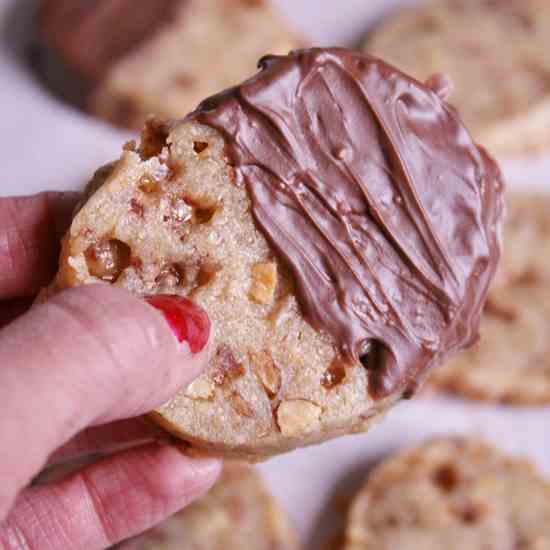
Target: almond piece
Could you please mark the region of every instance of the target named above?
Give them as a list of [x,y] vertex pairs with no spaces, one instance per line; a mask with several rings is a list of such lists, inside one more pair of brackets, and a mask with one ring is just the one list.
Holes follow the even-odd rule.
[[211,401],[214,396],[214,387],[212,383],[204,377],[200,377],[191,382],[184,392],[186,397],[193,399]]
[[241,416],[245,417],[250,418],[254,417],[254,411],[250,404],[237,392],[233,391],[230,396],[230,403],[233,409]]
[[270,353],[266,351],[262,351],[258,353],[250,352],[250,358],[255,372],[265,389],[269,397],[272,398],[276,396],[281,386],[281,375],[279,367],[275,363]]
[[242,363],[238,362],[229,346],[223,344],[218,349],[216,355],[218,366],[209,376],[216,385],[221,386],[227,382],[239,378],[245,374],[245,369]]
[[255,264],[252,268],[252,282],[249,294],[250,298],[257,303],[262,304],[270,304],[273,300],[277,283],[277,265],[273,262],[261,262]]
[[317,429],[320,423],[321,407],[307,400],[301,399],[282,401],[276,412],[278,425],[281,432],[284,436],[294,437],[303,435],[311,432]]

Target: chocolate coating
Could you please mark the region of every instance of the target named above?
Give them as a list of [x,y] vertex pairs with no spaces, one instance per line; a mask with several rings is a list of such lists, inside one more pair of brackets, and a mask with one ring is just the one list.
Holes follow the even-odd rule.
[[234,166],[238,183],[247,185],[256,224],[294,274],[297,296],[304,316],[313,327],[330,335],[347,361],[362,361],[369,372],[369,392],[377,399],[401,390],[410,393],[429,370],[454,351],[467,346],[477,339],[481,310],[500,255],[499,234],[503,188],[500,171],[483,149],[474,144],[454,109],[441,100],[433,90],[375,58],[343,49],[313,49],[296,51],[287,56],[268,56],[260,61],[261,71],[245,83],[204,101],[187,119],[213,127],[225,137],[228,162]]

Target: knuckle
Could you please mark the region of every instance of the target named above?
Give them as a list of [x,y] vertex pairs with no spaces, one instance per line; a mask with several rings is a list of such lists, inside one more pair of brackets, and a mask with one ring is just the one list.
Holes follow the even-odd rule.
[[31,548],[30,542],[27,539],[23,532],[18,528],[9,524],[7,521],[4,525],[0,525],[0,550],[25,550]]
[[92,478],[87,475],[86,471],[81,471],[74,481],[80,483],[84,497],[90,503],[90,507],[94,514],[96,527],[100,538],[104,540],[109,545],[115,543],[117,539],[116,530],[111,521],[108,507],[104,500],[101,492],[96,486]]
[[15,520],[14,522],[9,518],[3,522],[0,522],[0,550],[30,550],[36,547],[25,530]]

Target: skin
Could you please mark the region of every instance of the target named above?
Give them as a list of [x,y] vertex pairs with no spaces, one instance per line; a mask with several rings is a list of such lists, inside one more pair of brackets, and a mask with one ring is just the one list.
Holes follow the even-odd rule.
[[[140,416],[164,402],[181,387],[191,382],[206,367],[206,350],[193,355],[186,343],[180,344],[159,311],[122,290],[105,285],[92,285],[60,293],[48,302],[28,310],[36,293],[52,279],[56,269],[59,239],[68,226],[77,196],[47,192],[36,196],[0,199],[0,404],[0,550],[32,549],[51,550],[101,549],[146,530],[208,491],[220,472],[219,460],[188,458],[174,442]],[[29,486],[32,479],[46,466],[98,453],[103,457],[54,482]]]

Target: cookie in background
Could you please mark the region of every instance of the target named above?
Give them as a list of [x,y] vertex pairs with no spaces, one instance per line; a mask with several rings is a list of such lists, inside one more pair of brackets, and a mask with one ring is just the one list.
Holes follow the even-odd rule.
[[449,102],[456,106],[477,141],[499,157],[516,156],[550,147],[550,60],[547,54],[550,31],[550,3],[545,0],[431,0],[413,8],[404,8],[390,14],[366,39],[365,50],[384,59],[421,80],[425,80],[435,73],[442,73],[449,76],[455,87]]
[[67,99],[94,114],[120,126],[139,129],[150,114],[167,118],[180,117],[196,107],[202,99],[243,79],[254,71],[259,58],[269,53],[285,53],[304,44],[281,17],[264,0],[156,0],[137,3],[133,0],[42,0],[37,22],[39,38],[38,69],[50,87]]
[[449,438],[435,440],[391,457],[374,469],[352,505],[349,517],[344,550],[541,550],[550,548],[550,486],[529,462],[506,456],[485,443],[469,439]]
[[174,516],[144,534],[118,546],[118,550],[293,550],[299,550],[297,538],[286,515],[265,488],[259,474],[252,468],[242,465],[227,463],[220,479],[209,493]]
[[503,255],[482,316],[480,341],[434,372],[429,385],[433,389],[459,396],[484,401],[520,405],[550,405],[550,262],[550,194],[527,192],[510,192],[507,196],[507,215],[505,219],[503,239]]

